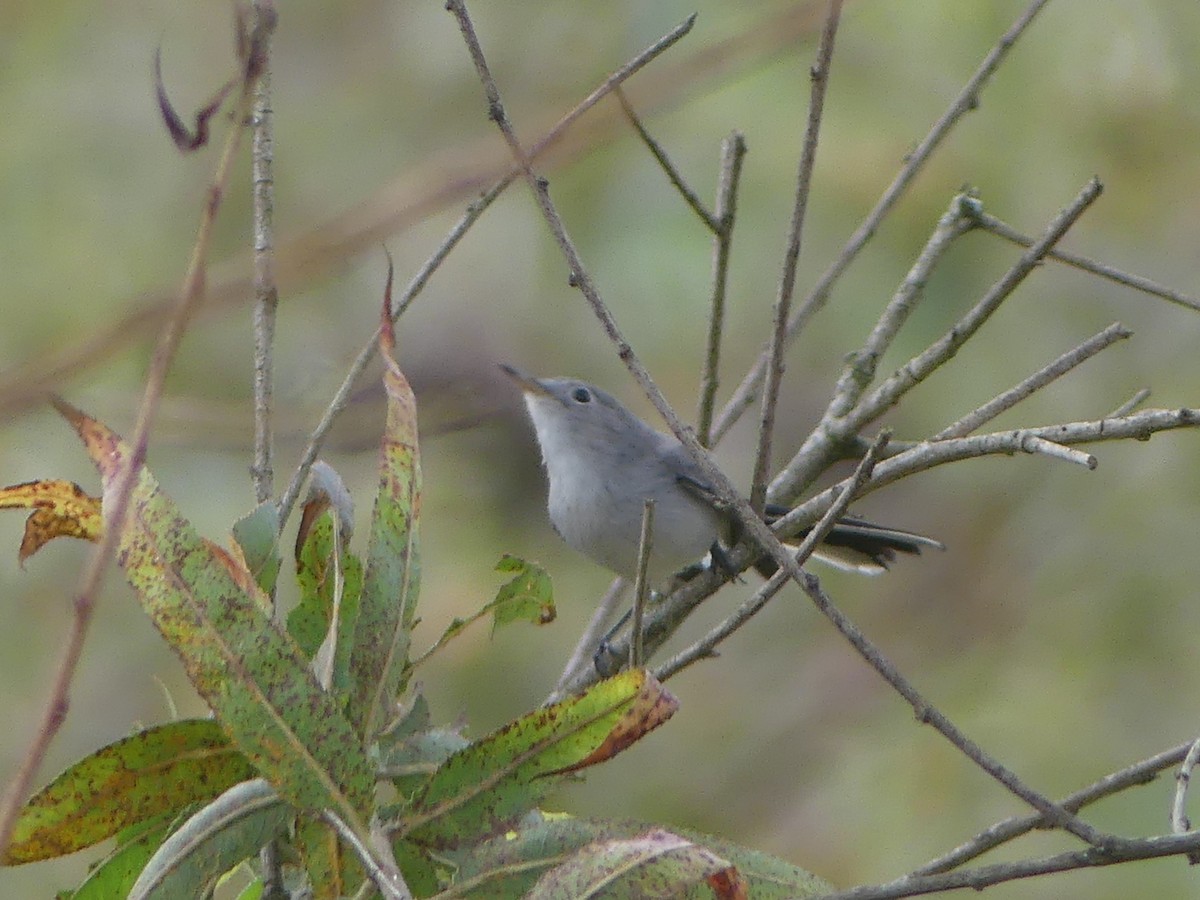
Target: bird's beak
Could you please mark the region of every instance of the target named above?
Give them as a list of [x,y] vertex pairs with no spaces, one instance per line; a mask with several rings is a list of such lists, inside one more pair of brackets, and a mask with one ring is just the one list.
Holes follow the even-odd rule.
[[529,376],[512,366],[502,363],[498,367],[515,381],[524,393],[546,396],[551,396],[550,392],[541,381]]

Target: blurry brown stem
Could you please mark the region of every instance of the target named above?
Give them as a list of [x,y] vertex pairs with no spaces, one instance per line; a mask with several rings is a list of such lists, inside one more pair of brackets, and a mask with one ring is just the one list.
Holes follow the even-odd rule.
[[[379,332],[378,328],[352,363],[345,378],[312,434],[300,461],[280,501],[280,527],[285,526],[305,480],[336,417],[346,406],[355,385],[377,351]],[[695,19],[693,15],[618,69],[560,120],[529,152],[535,157],[556,141],[575,120],[690,31]],[[424,287],[428,280],[474,223],[491,204],[524,170],[519,166],[515,166],[470,206],[406,288],[392,310],[393,321],[403,313]]]
[[242,124],[250,108],[254,85],[253,68],[248,61],[231,126],[201,213],[197,235],[172,315],[165,325],[151,359],[137,421],[129,442],[129,459],[116,476],[111,490],[106,492],[103,534],[86,563],[75,593],[74,618],[38,731],[19,769],[8,788],[0,812],[0,858],[7,849],[22,803],[52,741],[64,721],[69,705],[69,690],[79,661],[101,582],[124,528],[133,490],[145,459],[148,441],[168,372],[192,314],[203,297],[206,264],[217,213],[225,193],[242,135]]

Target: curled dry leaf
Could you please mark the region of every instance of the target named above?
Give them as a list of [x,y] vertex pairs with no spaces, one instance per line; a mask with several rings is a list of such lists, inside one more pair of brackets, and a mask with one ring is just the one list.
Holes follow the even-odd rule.
[[0,489],[0,508],[22,508],[35,510],[27,520],[24,534],[18,553],[18,559],[21,564],[52,539],[59,537],[72,537],[93,541],[97,541],[102,532],[101,500],[87,494],[78,484],[63,480],[38,480],[10,486]]

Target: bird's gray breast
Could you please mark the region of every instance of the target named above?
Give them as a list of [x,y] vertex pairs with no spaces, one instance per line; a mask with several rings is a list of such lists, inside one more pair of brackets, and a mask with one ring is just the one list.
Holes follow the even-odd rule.
[[547,458],[550,479],[549,514],[554,527],[568,544],[611,570],[628,577],[634,576],[645,498],[655,499],[651,582],[658,585],[671,573],[702,556],[717,537],[719,520],[715,511],[679,486],[680,465],[667,446],[652,447],[629,447],[627,452],[606,453],[602,459],[582,460],[577,457],[569,468],[556,471],[552,456]]

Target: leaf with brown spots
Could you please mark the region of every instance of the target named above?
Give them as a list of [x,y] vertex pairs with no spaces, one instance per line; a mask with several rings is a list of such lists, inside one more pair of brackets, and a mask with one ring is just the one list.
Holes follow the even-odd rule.
[[385,366],[383,381],[387,400],[386,424],[379,455],[380,480],[372,516],[363,583],[350,660],[350,718],[368,743],[395,715],[395,703],[407,680],[411,631],[414,624],[421,569],[417,533],[421,502],[421,476],[415,396],[395,358],[395,336],[390,314],[393,273],[390,265],[381,316],[380,354]]
[[20,814],[4,863],[15,864],[51,858],[75,852],[117,834],[122,829],[212,798],[229,787],[256,774],[254,767],[232,744],[215,721],[206,719],[179,721],[141,731],[93,753],[71,766],[30,799]]
[[579,898],[627,898],[680,896],[691,886],[705,883],[714,875],[727,875],[727,880],[717,883],[730,886],[728,891],[717,894],[718,900],[738,900],[745,897],[744,891],[739,895],[735,886],[741,884],[735,869],[715,853],[681,836],[655,827],[631,838],[602,841],[585,847],[543,875],[525,896],[527,900],[575,900]]
[[[363,745],[331,696],[322,691],[298,646],[271,617],[265,595],[233,557],[213,552],[143,466],[139,471],[130,501],[128,520],[119,538],[117,558],[146,612],[184,663],[189,678],[236,745],[287,801],[303,809],[333,809],[362,834],[371,805],[374,779]],[[113,431],[59,400],[55,405],[79,433],[108,490],[130,460],[130,449]]]
[[[659,826],[633,820],[582,819],[560,814],[541,814],[534,812],[526,815],[508,831],[485,842],[456,850],[446,856],[456,867],[456,896],[462,900],[489,900],[496,897],[525,897],[541,876],[578,854],[625,841],[633,841],[655,830]],[[715,897],[736,896],[742,888],[757,900],[798,900],[831,892],[833,886],[800,868],[775,857],[690,829],[669,828],[670,832],[730,863],[735,869],[714,871],[706,880],[665,894],[689,900],[711,900]],[[601,893],[603,897],[644,895],[615,884],[611,893]]]
[[21,508],[34,510],[27,520],[23,538],[19,549],[18,558],[21,565],[49,541],[59,537],[72,537],[93,541],[97,541],[102,532],[101,500],[87,494],[77,483],[61,480],[39,480],[6,487],[0,490],[0,508]]
[[678,703],[647,671],[628,671],[596,684],[584,694],[529,713],[450,757],[416,796],[401,822],[400,836],[437,849],[460,847],[505,830],[539,802],[555,784],[548,776],[578,769],[589,759],[600,761],[597,752],[601,747],[611,748],[601,758],[606,758],[629,744],[633,738],[613,744],[612,733],[633,734],[626,717],[630,709],[646,710],[646,697],[653,697],[653,724],[638,730],[637,737],[667,719]]

